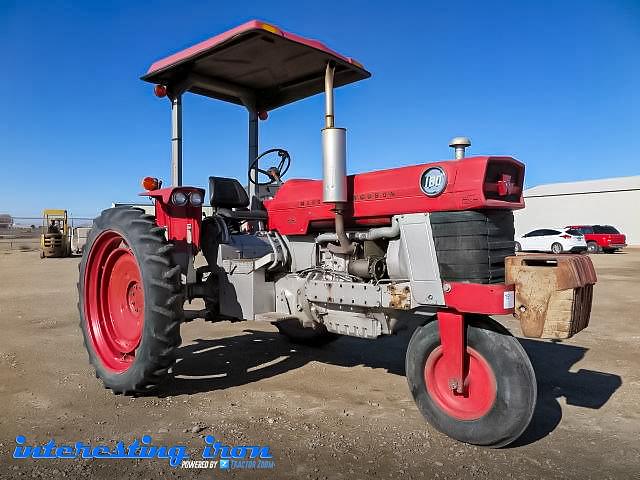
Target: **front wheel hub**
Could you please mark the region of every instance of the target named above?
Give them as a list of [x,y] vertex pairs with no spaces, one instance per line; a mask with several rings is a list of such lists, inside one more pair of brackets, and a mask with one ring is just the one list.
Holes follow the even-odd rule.
[[469,367],[462,388],[454,381],[456,369],[455,365],[449,365],[441,346],[437,346],[428,357],[424,369],[424,377],[428,393],[434,401],[447,415],[460,420],[476,420],[489,412],[495,403],[497,388],[494,372],[482,355],[471,347],[466,348],[465,364]]

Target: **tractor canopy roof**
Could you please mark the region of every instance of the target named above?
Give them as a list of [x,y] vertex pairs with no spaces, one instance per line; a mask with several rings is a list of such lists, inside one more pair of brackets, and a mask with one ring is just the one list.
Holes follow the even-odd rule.
[[262,110],[270,110],[324,91],[325,68],[328,61],[335,62],[334,86],[338,87],[370,77],[370,73],[354,59],[339,54],[318,41],[305,38],[282,30],[270,24],[257,20],[253,20],[153,63],[142,79],[146,81],[167,86],[170,94],[186,91]]

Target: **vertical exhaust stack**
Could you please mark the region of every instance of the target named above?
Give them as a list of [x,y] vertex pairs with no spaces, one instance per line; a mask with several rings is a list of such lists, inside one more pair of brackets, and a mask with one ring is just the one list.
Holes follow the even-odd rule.
[[322,131],[323,171],[323,203],[334,203],[335,221],[335,231],[340,245],[329,244],[328,248],[333,252],[346,254],[353,253],[355,248],[347,238],[344,228],[344,212],[347,199],[346,154],[346,128],[335,128],[333,85],[335,66],[332,62],[327,62],[325,74],[325,127]]
[[449,144],[450,147],[454,148],[455,154],[455,159],[458,160],[465,158],[465,149],[471,145],[471,140],[467,137],[454,137]]

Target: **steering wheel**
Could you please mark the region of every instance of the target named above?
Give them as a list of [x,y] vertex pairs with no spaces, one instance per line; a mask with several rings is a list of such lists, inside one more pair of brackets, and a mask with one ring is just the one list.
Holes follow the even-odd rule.
[[[286,150],[278,148],[274,148],[265,151],[258,156],[251,164],[248,171],[248,177],[250,182],[258,186],[265,186],[280,182],[289,169],[291,164],[291,159],[290,155]],[[266,170],[261,169],[258,166],[260,159],[272,153],[276,153],[280,157],[280,161],[277,167],[273,166]],[[258,173],[268,177],[270,181],[260,182],[258,181]],[[251,172],[255,169],[257,173],[255,179],[253,178]]]

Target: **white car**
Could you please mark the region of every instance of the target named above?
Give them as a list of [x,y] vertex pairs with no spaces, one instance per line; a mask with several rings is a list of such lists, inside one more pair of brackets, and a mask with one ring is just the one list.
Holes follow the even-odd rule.
[[561,228],[557,229],[540,229],[531,231],[515,239],[515,251],[528,251],[551,252],[555,254],[566,252],[581,252],[587,250],[587,245],[583,235],[580,231],[568,228]]

